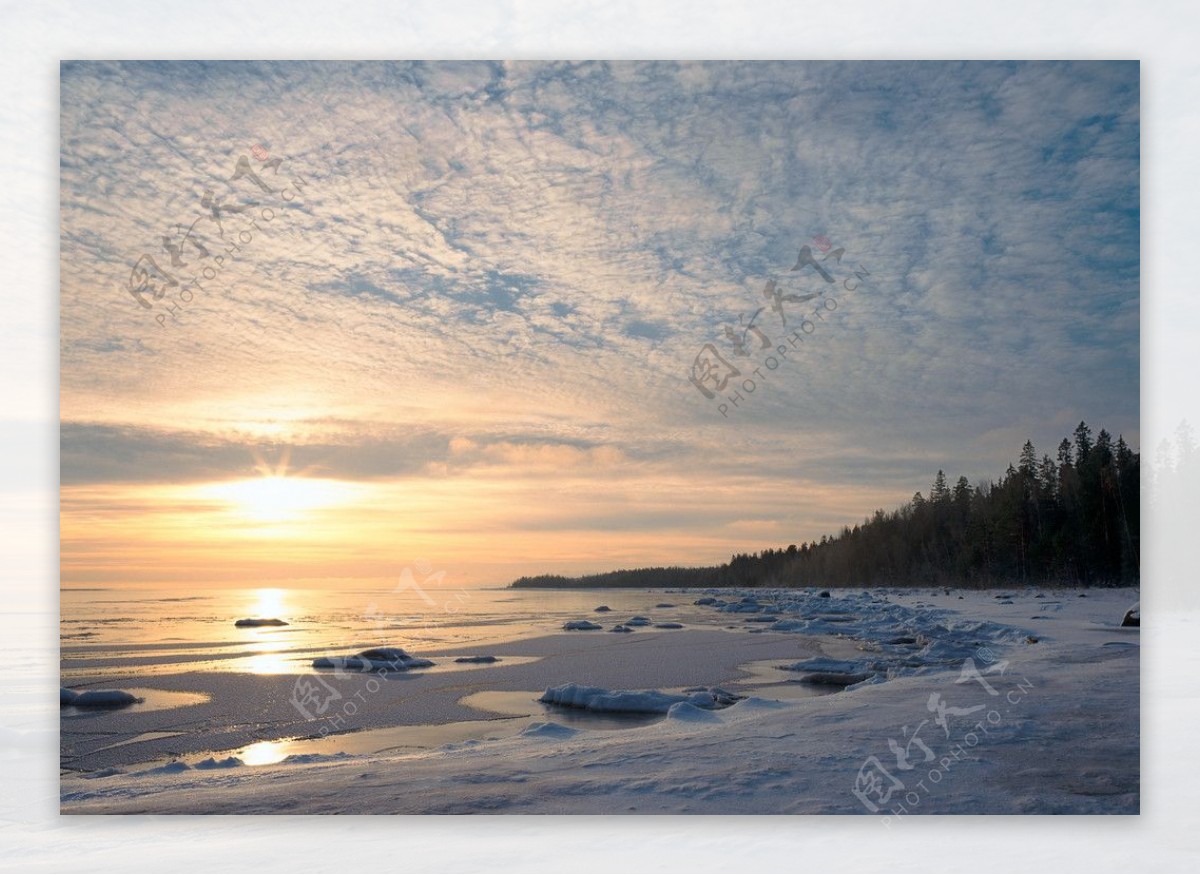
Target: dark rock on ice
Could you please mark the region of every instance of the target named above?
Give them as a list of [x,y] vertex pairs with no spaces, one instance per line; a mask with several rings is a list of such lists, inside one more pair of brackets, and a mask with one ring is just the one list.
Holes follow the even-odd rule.
[[383,647],[365,650],[355,656],[341,657],[320,657],[313,660],[311,667],[321,669],[340,669],[358,671],[385,670],[400,671],[416,668],[429,667],[434,665],[433,661],[408,655],[402,648]]
[[[88,690],[77,694],[68,702],[62,703],[81,708],[122,708],[143,701],[143,700],[127,692],[119,690]],[[60,693],[60,703],[62,698]]]
[[1132,606],[1125,614],[1121,624],[1122,627],[1140,627],[1140,602]]
[[563,625],[563,629],[569,631],[583,631],[598,630],[602,628],[600,625],[587,620],[578,620],[574,621],[569,621]]

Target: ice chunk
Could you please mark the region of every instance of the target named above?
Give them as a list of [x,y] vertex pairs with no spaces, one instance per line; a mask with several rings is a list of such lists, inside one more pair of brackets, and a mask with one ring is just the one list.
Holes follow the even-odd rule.
[[701,687],[690,687],[682,689],[684,693],[705,693],[710,694],[718,705],[725,706],[731,705],[745,697],[725,690],[719,687]]
[[775,700],[752,696],[741,700],[731,706],[743,711],[754,710],[773,710],[782,709],[788,707],[785,703]]
[[342,752],[330,754],[311,753],[307,754],[290,754],[280,761],[280,765],[299,765],[347,760],[352,758],[352,755]]
[[594,607],[594,611],[599,613],[604,612],[610,612],[611,608],[606,605],[601,605],[595,608]]
[[1121,624],[1122,627],[1140,627],[1140,602],[1133,605],[1125,614]]
[[710,690],[699,691],[686,694],[672,694],[654,690],[630,691],[618,690],[614,691],[599,687],[589,687],[570,683],[548,689],[539,700],[543,703],[600,712],[657,713],[667,713],[672,705],[685,702],[697,708],[712,709],[732,704],[729,694]]
[[313,660],[312,667],[319,669],[335,669],[355,671],[398,671],[433,666],[433,661],[411,656],[401,648],[383,647],[365,650],[356,656],[340,657],[319,657]]
[[120,708],[144,701],[128,692],[117,690],[88,690],[81,693],[77,693],[74,698],[67,703],[75,707],[86,708]]
[[642,627],[651,625],[651,619],[638,615],[624,622],[624,625],[632,627]]
[[678,702],[670,706],[667,712],[667,719],[688,722],[721,722],[719,718],[710,710],[697,707],[688,702]]
[[630,633],[634,631],[633,629],[626,625],[621,624],[617,624],[609,630],[612,632],[619,633]]
[[109,767],[93,772],[81,775],[82,778],[89,780],[101,779],[125,774],[122,770],[114,767]]
[[460,657],[455,659],[455,663],[473,663],[486,664],[495,663],[499,661],[498,657],[487,655],[483,655],[481,656],[476,656]]
[[825,657],[816,657],[789,665],[778,666],[783,670],[804,672],[808,673],[801,679],[801,683],[814,685],[843,686],[859,683],[874,676],[875,672],[867,664],[851,661],[830,659]]
[[400,661],[414,659],[401,648],[385,647],[380,648],[373,648],[362,651],[359,656],[365,659],[387,661]]
[[176,774],[191,770],[191,766],[181,761],[176,760],[163,765],[132,773],[133,777],[165,774]]
[[235,627],[257,627],[280,626],[289,626],[287,622],[277,618],[246,618],[235,621]]
[[862,663],[846,660],[838,660],[825,657],[817,657],[778,667],[787,671],[830,672],[848,672],[861,671],[866,668]]
[[233,756],[231,756],[225,759],[220,760],[210,757],[195,764],[193,768],[201,770],[207,770],[233,768],[244,766],[243,760]]
[[521,735],[527,737],[554,738],[568,738],[577,734],[578,730],[550,721],[532,723],[521,731]]
[[683,624],[675,622],[666,622],[654,624],[654,628],[661,629],[680,629],[684,628]]
[[600,625],[587,620],[576,620],[565,623],[562,628],[569,631],[574,630],[586,631],[591,630],[598,630],[602,628]]
[[800,620],[784,619],[776,622],[770,627],[770,631],[783,632],[800,631],[807,630],[810,625],[810,621],[806,620]]
[[67,688],[60,687],[60,706],[71,705],[76,698],[78,694]]
[[728,613],[756,613],[763,610],[763,606],[756,601],[744,601],[727,604],[719,610]]

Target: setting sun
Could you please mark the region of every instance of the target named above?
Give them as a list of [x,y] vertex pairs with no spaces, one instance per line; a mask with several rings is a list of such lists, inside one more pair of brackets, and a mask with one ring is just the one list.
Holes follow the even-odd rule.
[[275,523],[295,521],[308,512],[346,502],[353,490],[351,485],[340,481],[271,475],[263,477],[214,485],[205,491],[211,496],[229,502],[240,517],[260,523]]
[[263,588],[254,591],[254,606],[251,612],[258,617],[280,617],[284,612],[284,590],[277,588]]

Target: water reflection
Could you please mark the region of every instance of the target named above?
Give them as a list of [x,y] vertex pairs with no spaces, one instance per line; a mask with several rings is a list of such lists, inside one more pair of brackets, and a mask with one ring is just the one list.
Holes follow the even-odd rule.
[[253,596],[255,601],[250,612],[252,616],[260,618],[282,618],[285,612],[286,591],[279,588],[261,588],[254,591]]
[[823,696],[841,692],[841,687],[805,684],[801,682],[803,674],[787,670],[780,666],[781,659],[755,661],[739,666],[739,670],[749,675],[736,681],[736,690],[739,694],[781,701],[793,701]]
[[104,722],[104,718],[117,714],[139,713],[166,710],[201,704],[210,701],[211,697],[208,693],[203,693],[136,687],[122,687],[126,691],[141,700],[120,709],[77,708],[69,705],[60,708],[60,717],[78,720],[92,720],[96,722]]
[[237,758],[247,765],[255,766],[260,765],[269,765],[281,762],[291,753],[291,748],[294,743],[291,739],[276,741],[263,741],[252,744],[236,753]]
[[238,661],[235,670],[243,670],[254,674],[265,675],[273,675],[295,673],[299,669],[295,656],[289,653],[279,652],[282,648],[276,647]]
[[[274,627],[242,627],[241,631],[249,634],[244,644],[256,655],[238,660],[238,670],[265,675],[295,673],[296,667],[292,659],[283,655],[291,646],[288,626]],[[250,616],[265,619],[284,619],[287,612],[287,591],[280,588],[259,588],[251,594]]]
[[279,763],[290,756],[325,756],[368,755],[406,750],[417,751],[470,740],[499,739],[514,735],[528,724],[527,720],[501,718],[489,720],[465,721],[446,724],[406,725],[333,734],[323,737],[296,737],[255,742],[239,750],[212,753],[218,757],[233,755],[248,765],[270,765]]

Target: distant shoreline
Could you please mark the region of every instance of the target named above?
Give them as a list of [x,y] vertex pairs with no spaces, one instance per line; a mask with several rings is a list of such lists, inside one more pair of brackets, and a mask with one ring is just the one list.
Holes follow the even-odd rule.
[[[1106,590],[1139,587],[1141,582],[1110,581],[1086,583],[1071,580],[1045,581],[994,580],[983,582],[891,582],[869,581],[855,584],[789,583],[772,582],[750,583],[667,582],[650,580],[621,580],[628,575],[652,575],[660,569],[646,569],[635,571],[617,571],[577,577],[546,575],[520,578],[508,584],[505,589],[599,590],[606,589],[705,590],[775,589],[796,590],[814,589],[843,590],[856,590],[884,588],[914,590],[919,589],[932,589],[972,591],[1025,588],[1062,589],[1089,589]],[[708,567],[696,571],[711,571]],[[682,569],[661,569],[669,571]]]

